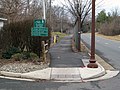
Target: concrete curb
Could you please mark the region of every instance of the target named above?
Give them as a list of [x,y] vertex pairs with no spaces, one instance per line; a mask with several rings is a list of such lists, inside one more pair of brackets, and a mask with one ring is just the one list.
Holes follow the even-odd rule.
[[32,82],[30,81],[35,81],[37,80],[29,79],[20,78],[10,77],[0,76],[0,78],[5,79],[14,80],[25,81]]
[[[2,71],[0,72],[2,76],[10,77],[17,78],[25,79],[38,80],[51,80],[51,75],[50,77],[51,73],[51,70],[53,69],[49,68],[45,70],[41,70],[28,73],[18,73],[8,72]],[[104,68],[99,65],[100,69],[99,67],[99,72],[97,69],[83,68],[79,68],[79,71],[82,72],[81,75],[82,80],[87,80],[97,78],[104,75],[105,73],[105,72]],[[72,80],[74,81],[70,80],[73,82],[76,82],[80,80]],[[48,73],[49,70],[49,75],[45,73]],[[95,72],[98,71],[97,73]]]
[[101,69],[101,71],[97,74],[91,77],[93,78],[97,78],[105,75],[106,74],[106,70],[98,63],[97,62],[98,65]]
[[[27,80],[32,81],[37,80],[35,81],[40,80],[50,80],[50,78],[44,77],[43,73],[44,75],[44,71],[41,75],[43,77],[35,77],[33,72],[36,72],[36,71],[31,72],[27,73],[16,73],[3,71],[0,71],[0,77],[6,77],[8,79],[12,79],[10,78],[15,79],[17,78],[18,80],[21,79],[19,80],[24,79],[22,80],[26,79],[27,82]],[[43,71],[44,69],[43,70],[39,70],[39,71]],[[46,73],[46,72],[45,71],[45,73]],[[32,74],[33,73],[33,76]]]
[[[33,76],[28,76],[24,75],[22,75],[22,73],[20,78],[27,79],[36,80],[36,81],[41,79],[38,78],[33,77],[35,78],[31,77]],[[41,80],[43,80],[42,78]]]
[[[98,64],[98,68],[87,68],[87,66],[89,62],[89,59],[83,59],[82,61],[83,61],[84,65],[86,66],[85,68],[83,68],[82,70],[80,70],[82,73],[81,73],[81,76],[83,80],[93,79],[93,78],[96,78],[103,76],[106,74],[106,70],[98,62],[96,62]],[[89,74],[88,73],[89,73]],[[88,75],[87,75],[88,74]]]
[[106,70],[106,74],[103,76],[96,78],[85,80],[83,81],[87,82],[92,81],[97,81],[109,79],[114,77],[118,75],[119,73],[119,71],[116,71]]
[[33,72],[25,73],[21,74],[21,78],[33,79],[38,80],[50,80],[51,70],[51,68],[46,68],[46,69],[34,71]]
[[6,77],[8,79],[12,79],[10,78],[18,80],[24,79],[28,80],[26,79],[33,81],[34,80],[38,80],[38,78],[33,78],[29,76],[23,75],[21,74],[23,73],[16,73],[3,71],[0,71],[1,75],[0,73],[0,77],[4,77],[5,78]]
[[3,71],[0,71],[1,75],[4,76],[12,77],[19,78],[21,77],[21,73],[16,73]]

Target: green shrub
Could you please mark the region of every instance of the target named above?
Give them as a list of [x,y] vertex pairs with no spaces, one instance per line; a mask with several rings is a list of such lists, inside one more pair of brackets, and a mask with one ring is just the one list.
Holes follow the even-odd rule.
[[22,54],[21,53],[17,53],[17,54],[12,55],[12,59],[17,60],[15,61],[20,61],[22,58]]
[[6,59],[10,59],[13,54],[20,53],[20,50],[19,49],[15,47],[10,47],[12,48],[9,48],[6,52],[2,53],[2,57]]
[[17,61],[24,60],[36,60],[40,57],[37,56],[37,54],[28,52],[21,52],[23,53],[18,53],[11,56],[12,58],[13,59]]
[[30,53],[30,59],[35,60],[33,59],[38,59],[40,57],[36,56],[38,55],[34,53]]
[[29,59],[30,57],[30,52],[24,52],[20,53],[22,54],[22,59]]

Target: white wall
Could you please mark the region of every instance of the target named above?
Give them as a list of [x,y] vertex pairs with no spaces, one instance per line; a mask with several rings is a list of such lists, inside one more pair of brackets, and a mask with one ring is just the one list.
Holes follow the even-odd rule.
[[3,26],[4,25],[3,21],[0,21],[0,31]]
[[0,21],[0,27],[3,27],[4,24],[3,21]]
[[0,27],[3,27],[4,24],[1,20],[0,23]]

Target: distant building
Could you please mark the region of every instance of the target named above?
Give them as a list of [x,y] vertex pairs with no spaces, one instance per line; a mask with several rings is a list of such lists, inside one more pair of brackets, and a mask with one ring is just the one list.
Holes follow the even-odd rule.
[[4,21],[6,21],[8,20],[4,18],[0,18],[0,31],[1,29],[4,25]]

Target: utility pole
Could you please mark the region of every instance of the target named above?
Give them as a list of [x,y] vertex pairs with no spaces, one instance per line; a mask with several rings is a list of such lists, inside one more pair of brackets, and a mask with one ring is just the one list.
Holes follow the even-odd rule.
[[90,63],[86,66],[89,68],[98,68],[98,65],[96,64],[95,55],[95,0],[92,0],[92,27],[91,40],[91,56],[89,61]]
[[[46,22],[46,1],[45,0],[41,1],[43,2],[43,18]],[[41,43],[41,37],[39,35],[39,39],[38,37],[40,46],[39,49],[39,59],[41,57],[41,53],[42,49],[40,48],[42,48]]]
[[29,13],[29,5],[30,1],[28,0],[27,1],[27,16]]
[[79,16],[78,19],[78,50],[80,53],[81,49],[81,16]]
[[49,22],[51,26],[51,0],[49,2],[50,6],[49,4]]
[[46,20],[46,4],[45,0],[43,0],[43,19]]
[[63,18],[61,16],[61,34],[63,30],[63,19],[62,21]]
[[81,52],[81,17],[82,19],[81,14],[82,2],[82,0],[79,1],[81,2],[77,4],[77,10],[81,10],[76,12],[80,12],[80,16],[78,13],[78,19],[77,17],[78,21],[78,51]]
[[61,16],[61,34],[63,31],[63,25],[64,13],[64,7],[63,5]]

